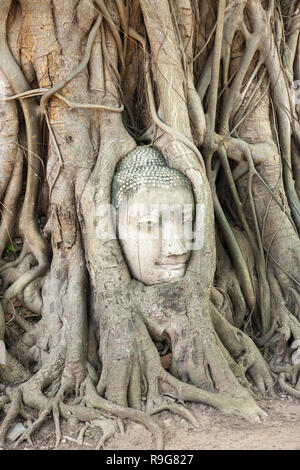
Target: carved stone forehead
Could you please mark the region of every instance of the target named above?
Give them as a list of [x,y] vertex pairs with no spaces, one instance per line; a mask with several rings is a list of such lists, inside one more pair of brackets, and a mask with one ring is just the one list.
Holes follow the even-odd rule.
[[147,146],[139,146],[124,157],[118,165],[114,177],[112,191],[112,201],[115,206],[119,207],[123,196],[129,198],[141,188],[161,188],[166,190],[178,187],[183,187],[191,191],[191,187],[188,179],[183,174],[176,170],[169,167],[166,162],[163,156],[158,150],[153,147]]

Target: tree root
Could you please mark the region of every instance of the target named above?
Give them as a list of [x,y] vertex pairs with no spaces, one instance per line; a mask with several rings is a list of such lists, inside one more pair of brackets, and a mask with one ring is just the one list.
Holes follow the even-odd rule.
[[103,432],[103,436],[101,438],[98,442],[95,449],[96,450],[104,449],[105,443],[117,433],[118,427],[117,423],[113,421],[101,420],[103,421],[96,420],[94,420],[90,423],[101,428]]
[[84,435],[86,431],[90,426],[89,422],[88,424],[87,422],[82,428],[79,434],[77,439],[75,439],[69,436],[65,435],[64,434],[63,438],[71,442],[73,442],[79,445],[79,446],[88,445],[86,446],[91,446],[91,444],[85,443],[84,440]]
[[88,377],[86,385],[86,401],[87,405],[92,406],[97,409],[116,415],[123,419],[130,419],[136,422],[144,425],[154,436],[155,444],[157,449],[163,448],[163,440],[162,433],[159,427],[152,418],[148,416],[143,412],[139,410],[135,410],[130,408],[125,408],[108,401],[98,395],[92,381]]
[[287,393],[293,397],[297,399],[300,399],[300,390],[297,390],[287,383],[287,374],[286,374],[282,372],[279,376],[279,378],[278,382],[282,390]]
[[4,446],[5,437],[11,426],[19,414],[23,419],[27,420],[32,418],[24,409],[22,402],[21,393],[18,387],[14,390],[6,389],[6,394],[10,401],[10,405],[9,405],[7,413],[1,425],[0,430],[0,447]]
[[55,447],[57,447],[61,440],[61,434],[59,422],[59,415],[60,417],[59,408],[59,404],[63,399],[65,393],[65,389],[61,388],[55,398],[53,398],[41,412],[39,416],[19,438],[13,447],[17,447],[25,440],[32,445],[31,438],[32,434],[43,424],[48,415],[52,412],[55,426],[55,430],[56,440]]
[[85,424],[82,428],[79,434],[77,440],[71,437],[66,435],[63,436],[63,438],[71,442],[73,442],[80,446],[84,446],[83,445],[91,447],[92,446],[89,442],[84,442],[84,435],[87,429],[92,427],[98,427],[102,430],[103,434],[96,445],[95,450],[105,449],[105,443],[117,433],[118,429],[118,424],[116,421],[104,419],[100,420],[101,419],[95,419],[90,422]]
[[84,57],[76,69],[72,72],[64,79],[51,88],[47,93],[42,96],[40,104],[40,111],[43,116],[46,112],[46,107],[49,100],[54,94],[63,88],[83,70],[84,70],[88,63],[90,58],[93,43],[98,30],[102,21],[102,15],[98,15],[98,17],[90,32],[88,39]]
[[0,412],[5,406],[5,405],[9,403],[10,401],[10,397],[9,399],[8,395],[5,395],[0,397]]
[[[256,423],[267,416],[251,396],[250,381],[263,396],[273,388],[272,372],[279,374],[279,386],[296,398],[300,398],[300,366],[293,363],[293,352],[300,339],[299,295],[294,286],[300,286],[295,275],[290,275],[270,253],[281,226],[272,235],[266,249],[263,244],[271,203],[276,202],[285,217],[292,221],[285,200],[283,185],[277,197],[281,175],[275,191],[257,170],[254,164],[268,162],[264,154],[258,162],[253,147],[244,140],[242,123],[247,127],[260,103],[263,109],[272,92],[278,118],[272,129],[275,134],[279,126],[278,157],[280,147],[285,160],[284,179],[292,214],[299,226],[299,202],[295,197],[292,178],[290,141],[292,131],[299,145],[299,124],[295,122],[294,106],[289,104],[288,89],[271,27],[271,9],[266,13],[259,0],[237,2],[240,13],[230,24],[226,0],[218,1],[218,20],[206,42],[215,34],[215,43],[199,84],[201,99],[191,103],[193,48],[193,39],[185,49],[186,37],[182,36],[178,54],[168,40],[172,34],[166,34],[159,53],[155,49],[167,23],[180,39],[183,29],[175,10],[167,0],[163,1],[166,13],[173,15],[172,22],[151,26],[151,12],[159,0],[134,2],[139,9],[129,21],[129,5],[117,0],[116,17],[102,0],[95,0],[101,12],[93,17],[85,31],[87,42],[82,60],[78,63],[81,49],[67,61],[62,38],[58,58],[50,51],[45,68],[37,63],[42,59],[34,48],[28,62],[39,83],[42,71],[57,83],[53,87],[31,90],[24,75],[29,71],[22,61],[14,60],[12,48],[8,46],[12,18],[6,22],[13,4],[11,0],[2,0],[0,67],[11,82],[12,96],[5,98],[8,102],[19,98],[24,117],[20,129],[25,125],[28,163],[25,198],[19,226],[24,243],[19,259],[0,268],[5,287],[2,301],[9,312],[14,297],[39,311],[43,299],[33,297],[41,288],[39,281],[49,267],[50,254],[37,222],[40,165],[46,152],[41,150],[42,137],[41,120],[44,115],[61,165],[49,193],[50,206],[74,201],[74,218],[78,224],[76,238],[82,231],[84,248],[75,262],[70,247],[53,239],[53,255],[50,276],[56,277],[50,287],[68,285],[68,297],[55,299],[43,293],[44,317],[35,331],[15,312],[11,316],[26,333],[23,338],[37,373],[29,379],[29,370],[14,361],[18,345],[8,353],[7,365],[1,368],[10,383],[28,380],[13,389],[6,387],[5,395],[0,397],[0,410],[4,409],[6,415],[0,429],[0,446],[18,414],[25,420],[33,419],[23,408],[28,406],[39,413],[14,445],[27,441],[32,444],[32,437],[51,413],[54,421],[57,447],[61,440],[60,418],[75,418],[84,423],[77,439],[65,438],[82,446],[87,427],[98,426],[104,432],[95,449],[103,448],[108,439],[124,429],[123,420],[127,419],[143,425],[151,433],[156,448],[163,448],[163,434],[153,416],[165,410],[176,413],[197,428],[199,423],[183,402],[190,401],[208,404],[227,414],[236,414]],[[193,288],[183,291],[185,304],[181,311],[167,287],[157,303],[161,308],[160,323],[155,332],[172,350],[171,375],[162,365],[149,324],[156,321],[155,315],[143,323],[141,302],[129,300],[133,282],[117,241],[101,239],[94,234],[107,226],[104,218],[98,223],[95,216],[98,205],[110,202],[111,182],[117,162],[137,145],[123,126],[121,114],[126,103],[126,90],[123,97],[122,84],[129,83],[131,67],[145,75],[132,87],[136,98],[145,87],[148,99],[138,112],[153,123],[151,139],[165,154],[169,165],[182,171],[191,180],[196,201],[208,208],[205,229],[205,247],[200,255],[192,254],[184,282]],[[217,278],[221,289],[212,293],[213,303],[227,315],[228,321],[209,302],[214,267],[213,212],[203,159],[196,140],[193,117],[205,101],[208,105],[207,126],[204,148],[216,213],[231,260]],[[227,174],[227,184],[238,209],[233,218],[247,233],[255,253],[260,295],[256,299],[253,270],[247,263],[218,197],[216,185]],[[61,126],[60,112],[67,107],[81,109],[79,130],[88,130],[86,139],[79,133],[83,146],[79,153],[71,135],[58,134],[57,143],[47,115],[49,100],[55,96],[66,105],[51,100],[51,123],[64,131],[65,120]],[[86,361],[87,337],[86,326],[89,306],[87,266],[95,299],[90,336],[94,334],[94,370]],[[272,359],[268,365],[248,336],[233,326],[243,327],[249,310],[256,315],[254,326],[263,331],[256,343],[264,347],[265,357],[271,351]],[[288,298],[287,304],[267,273],[269,259],[294,282],[293,287],[280,285]],[[82,86],[81,103],[73,102],[58,93],[75,77]],[[127,34],[139,42],[144,50],[135,64],[126,61]],[[245,170],[249,173],[248,189],[244,206],[237,191],[234,176]],[[262,224],[261,217],[257,182],[272,194]],[[15,324],[5,336],[5,316],[0,302],[0,340],[13,344]],[[179,79],[167,85],[162,79],[167,66],[177,71]],[[228,159],[232,150],[240,166],[233,174]],[[89,161],[86,173],[75,170],[77,159]],[[255,230],[252,234],[245,210],[249,201]],[[69,178],[70,199],[64,199],[64,186],[55,185]],[[97,105],[96,96],[107,97],[115,106]],[[194,2],[189,14],[200,15],[202,2]],[[93,74],[99,73],[99,87],[88,86]],[[32,260],[21,273],[20,264],[30,252]],[[232,72],[231,61],[237,63],[236,46],[240,57],[238,70]],[[161,56],[171,57],[171,48],[178,55],[167,63],[161,60]],[[53,24],[59,25],[59,15],[53,9]],[[161,325],[169,315],[171,330]],[[223,61],[223,83],[220,84],[220,62]],[[293,69],[292,58],[286,57],[289,71]],[[124,36],[118,32],[118,11]],[[77,264],[83,268],[72,279]],[[39,33],[30,31],[31,38],[39,39]],[[60,63],[66,78],[60,81]],[[141,64],[151,59],[152,69]],[[149,301],[148,313],[157,307]],[[81,30],[79,37],[80,49],[84,43]],[[58,44],[59,27],[53,34]],[[66,128],[73,130],[72,117]],[[41,95],[40,108],[34,99]],[[234,43],[241,36],[244,45]],[[81,395],[71,404],[72,395]],[[263,87],[261,95],[255,103],[256,96]],[[260,302],[261,318],[256,309]],[[186,322],[181,331],[181,318]],[[100,25],[104,17],[108,25]],[[260,139],[259,125],[255,130]],[[291,57],[296,55],[295,44]],[[177,72],[166,76],[177,77]],[[270,91],[267,74],[272,86]]]
[[166,410],[171,412],[177,414],[183,418],[195,428],[199,428],[199,424],[197,420],[190,411],[182,406],[175,403],[168,403],[165,398],[166,403],[164,403],[161,399],[162,404],[155,403],[155,407],[153,407],[154,404],[152,403],[151,407],[147,405],[147,413],[151,416],[159,413]]
[[[177,413],[196,428],[199,424],[193,415],[183,405],[185,400],[210,404],[225,413],[237,414],[257,423],[267,415],[252,400],[250,396],[243,395],[238,398],[233,398],[222,393],[213,393],[200,390],[173,377],[161,367],[158,355],[154,373],[152,366],[147,372],[147,379],[149,388],[147,397],[146,412],[129,408],[122,407],[103,398],[97,394],[94,383],[88,375],[85,381],[84,386],[85,390],[82,404],[64,404],[65,392],[72,392],[66,385],[62,385],[56,396],[52,399],[47,399],[40,390],[49,379],[53,380],[57,374],[52,371],[44,369],[41,375],[37,374],[30,381],[7,393],[11,402],[8,409],[7,414],[0,428],[0,441],[2,445],[5,437],[18,414],[25,419],[31,418],[24,410],[23,405],[38,408],[40,412],[38,418],[33,421],[28,428],[15,443],[15,448],[25,441],[32,445],[31,435],[44,423],[47,416],[52,413],[54,418],[56,439],[56,448],[61,440],[61,433],[59,423],[59,417],[61,416],[67,419],[74,417],[81,421],[90,423],[101,427],[104,433],[96,448],[104,447],[106,441],[117,432],[119,423],[115,421],[107,423],[107,419],[113,416],[123,419],[129,419],[146,427],[153,436],[155,448],[159,449],[163,448],[162,432],[151,416],[165,410]],[[76,442],[81,446],[83,443],[83,430]],[[172,402],[170,398],[175,399],[177,403]],[[7,397],[2,401],[7,403]]]
[[267,391],[272,393],[273,383],[269,368],[254,343],[246,334],[229,324],[219,313],[215,308],[212,308],[212,319],[218,335],[224,345],[234,359],[244,372],[244,374],[248,373],[261,394],[264,395]]
[[[5,437],[15,419],[19,415],[25,419],[33,418],[24,412],[23,403],[31,407],[34,405],[40,410],[39,416],[19,438],[15,443],[15,447],[19,446],[25,440],[32,446],[31,435],[38,430],[50,413],[52,413],[55,425],[56,447],[60,444],[61,434],[59,423],[59,417],[61,416],[68,419],[72,416],[83,422],[90,422],[98,425],[103,419],[109,417],[111,420],[111,415],[135,421],[145,426],[151,433],[154,436],[155,448],[160,449],[163,447],[162,431],[152,418],[141,411],[128,408],[124,408],[106,400],[98,395],[90,378],[86,378],[86,391],[84,397],[85,406],[81,405],[71,405],[63,403],[64,397],[66,390],[70,393],[66,386],[62,386],[56,396],[52,399],[47,399],[41,392],[36,390],[34,383],[38,383],[37,377],[33,377],[34,382],[30,381],[23,385],[13,390],[13,392],[7,391],[7,396],[2,399],[3,406],[10,400],[9,407],[5,418],[0,428],[0,445],[4,444]],[[117,420],[116,424],[109,426],[103,423],[99,426],[104,430],[104,435],[98,443],[97,447],[103,447],[106,441],[119,429],[123,430],[123,425]],[[44,372],[45,377],[48,372]],[[34,393],[34,399],[31,398]]]
[[[214,393],[201,390],[192,385],[181,382],[168,374],[168,376],[162,377],[162,382],[161,387],[165,394],[174,398],[180,401],[188,401],[210,405],[216,408],[225,414],[239,416],[251,422],[259,423],[268,416],[255,402],[249,394],[245,393],[241,393],[241,396],[235,398],[224,393]],[[171,391],[169,386],[171,386]]]

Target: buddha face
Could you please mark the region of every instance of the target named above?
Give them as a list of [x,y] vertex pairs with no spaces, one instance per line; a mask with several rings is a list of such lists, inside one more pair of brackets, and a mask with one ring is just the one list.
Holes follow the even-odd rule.
[[192,191],[185,187],[175,187],[165,190],[161,188],[149,188],[145,187],[140,189],[125,202],[120,205],[118,217],[118,236],[125,257],[133,277],[147,285],[152,285],[176,281],[184,276],[189,258],[193,230],[192,225],[194,209],[194,200]]

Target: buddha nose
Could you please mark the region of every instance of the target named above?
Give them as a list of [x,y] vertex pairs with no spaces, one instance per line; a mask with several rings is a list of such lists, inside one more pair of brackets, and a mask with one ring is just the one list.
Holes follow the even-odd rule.
[[182,256],[186,254],[187,250],[182,240],[180,239],[173,238],[171,239],[162,240],[162,252],[163,256],[167,257],[174,256]]

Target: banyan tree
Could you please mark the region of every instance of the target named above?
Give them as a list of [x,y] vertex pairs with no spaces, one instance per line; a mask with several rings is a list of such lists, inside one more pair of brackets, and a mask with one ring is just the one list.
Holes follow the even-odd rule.
[[162,447],[162,432],[154,415],[167,409],[198,425],[186,402],[206,403],[223,412],[259,422],[267,415],[254,398],[283,391],[300,398],[300,275],[300,201],[300,128],[299,124],[300,36],[300,8],[297,0],[0,0],[0,244],[1,258],[0,339],[2,347],[0,408],[1,412],[0,440],[1,444],[16,419],[32,420],[15,444],[31,439],[49,414],[53,416],[57,445],[60,441],[60,420],[72,418],[84,422],[97,422],[102,429],[98,447],[118,431],[124,418],[143,424],[152,436],[153,446]]

